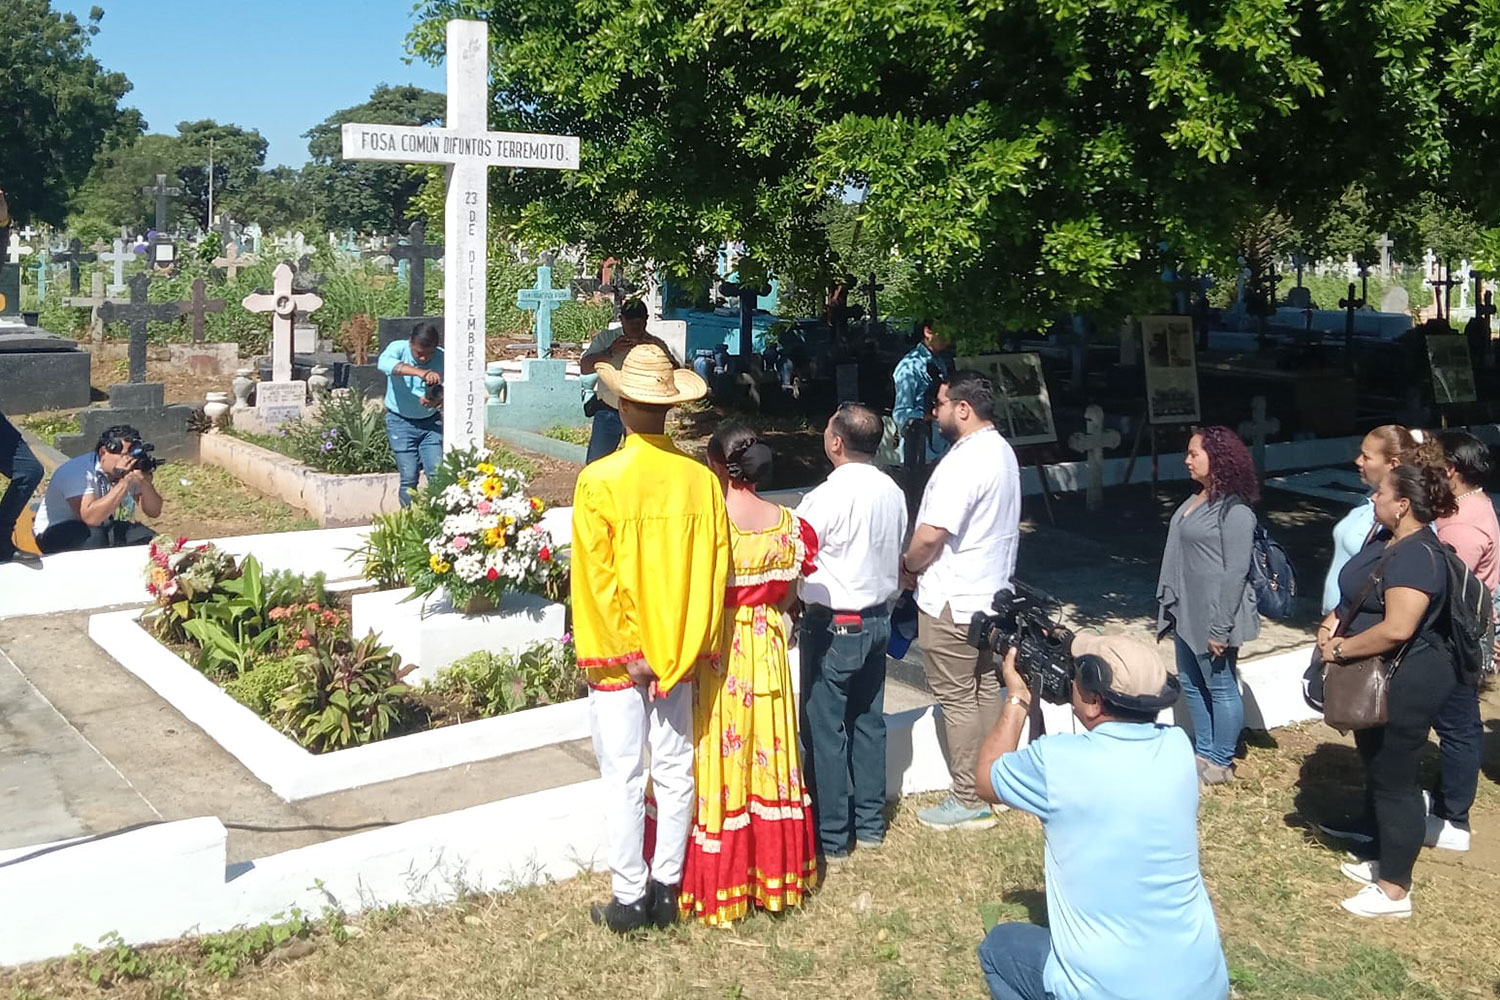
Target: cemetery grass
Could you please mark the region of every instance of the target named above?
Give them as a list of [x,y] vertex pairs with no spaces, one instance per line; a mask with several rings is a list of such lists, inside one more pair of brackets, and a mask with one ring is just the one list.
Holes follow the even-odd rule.
[[156,472],[156,484],[163,497],[163,515],[156,519],[141,517],[144,522],[165,536],[184,536],[199,539],[317,529],[317,522],[296,509],[252,491],[226,471],[215,466],[169,463]]
[[[275,1000],[285,997],[411,997],[612,1000],[617,997],[796,1000],[806,997],[973,998],[988,996],[973,952],[989,924],[1001,919],[1045,922],[1040,824],[1027,814],[1008,812],[994,831],[937,834],[916,824],[914,810],[937,799],[929,794],[896,804],[885,850],[859,854],[800,908],[782,916],[755,915],[728,931],[686,925],[623,942],[589,923],[587,905],[608,895],[608,876],[598,874],[499,895],[473,894],[448,907],[387,909],[327,920],[295,961],[248,962],[228,981],[205,970],[205,944],[188,939],[141,951],[140,968],[187,966],[171,995],[149,980],[117,981],[108,994],[124,1000],[172,995]],[[1299,780],[1319,799],[1353,800],[1359,771],[1351,740],[1315,724],[1287,728],[1251,741],[1235,784],[1205,791],[1201,809],[1202,864],[1219,919],[1235,992],[1242,1000],[1432,1000],[1493,996],[1500,968],[1493,946],[1492,896],[1500,875],[1500,855],[1491,839],[1477,839],[1470,855],[1424,851],[1416,870],[1416,914],[1410,921],[1369,922],[1344,913],[1337,904],[1356,889],[1338,872],[1339,850],[1314,838],[1299,810],[1311,808]],[[0,973],[0,996],[78,1000],[101,995],[75,959]],[[1489,832],[1500,817],[1500,700],[1491,692],[1485,710],[1490,732],[1475,825]],[[1423,764],[1430,778],[1433,753]]]

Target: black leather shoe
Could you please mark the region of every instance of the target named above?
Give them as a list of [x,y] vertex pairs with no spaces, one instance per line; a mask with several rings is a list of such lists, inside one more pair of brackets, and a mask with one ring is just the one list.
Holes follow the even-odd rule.
[[648,912],[648,904],[652,899],[652,893],[648,890],[647,894],[637,901],[627,904],[613,898],[608,904],[594,904],[591,909],[591,917],[594,923],[599,924],[618,934],[627,934],[645,927],[651,921]]
[[666,928],[677,922],[679,914],[679,887],[665,885],[652,879],[648,892],[649,906],[648,915],[651,922],[658,928]]

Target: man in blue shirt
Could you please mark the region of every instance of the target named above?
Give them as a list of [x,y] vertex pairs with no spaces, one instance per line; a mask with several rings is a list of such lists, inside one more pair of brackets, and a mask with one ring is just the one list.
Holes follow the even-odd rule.
[[1182,729],[1155,724],[1157,712],[1175,702],[1179,689],[1151,645],[1123,636],[1080,635],[1073,640],[1072,707],[1085,732],[1043,736],[1016,750],[1032,701],[1027,685],[1017,670],[1014,648],[1005,656],[1001,679],[1009,695],[997,723],[980,749],[977,773],[991,777],[979,785],[981,798],[1037,814],[1044,826],[1049,929],[1019,922],[996,925],[979,948],[980,963],[994,1000],[1223,1000],[1229,995],[1228,977],[1214,913],[1199,869],[1197,819],[1199,786],[1192,747]]
[[408,341],[395,340],[388,345],[378,358],[377,367],[389,378],[385,398],[387,432],[396,461],[400,487],[399,500],[402,507],[409,507],[421,470],[430,478],[442,459],[442,426],[440,410],[442,403],[443,350],[439,345],[439,332],[435,323],[428,322],[415,325]]
[[946,352],[950,343],[935,329],[932,319],[922,319],[917,323],[914,337],[916,344],[896,365],[893,375],[895,392],[892,416],[901,439],[906,491],[912,514],[922,494],[931,467],[947,450],[948,442],[939,435],[932,434],[932,411],[937,383],[953,373],[952,363]]

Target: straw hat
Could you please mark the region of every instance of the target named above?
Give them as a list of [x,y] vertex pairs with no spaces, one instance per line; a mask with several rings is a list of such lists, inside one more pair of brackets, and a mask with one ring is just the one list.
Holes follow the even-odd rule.
[[707,393],[706,382],[693,371],[676,367],[668,354],[659,345],[647,343],[632,347],[618,369],[607,362],[601,362],[596,366],[599,382],[609,395],[647,405],[674,405],[703,398]]

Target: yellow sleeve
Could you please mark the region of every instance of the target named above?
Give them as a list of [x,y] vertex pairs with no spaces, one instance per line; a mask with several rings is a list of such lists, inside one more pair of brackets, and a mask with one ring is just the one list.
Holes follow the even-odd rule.
[[571,590],[574,640],[578,666],[587,672],[590,685],[597,688],[614,689],[631,686],[624,664],[643,655],[639,630],[624,612],[620,591],[606,498],[583,476],[576,485],[572,517]]
[[717,656],[721,644],[724,626],[725,606],[725,597],[730,568],[730,541],[728,516],[722,491],[716,482],[714,488],[714,518],[715,530],[713,588],[714,599],[711,614],[708,639],[704,653],[711,656]]

